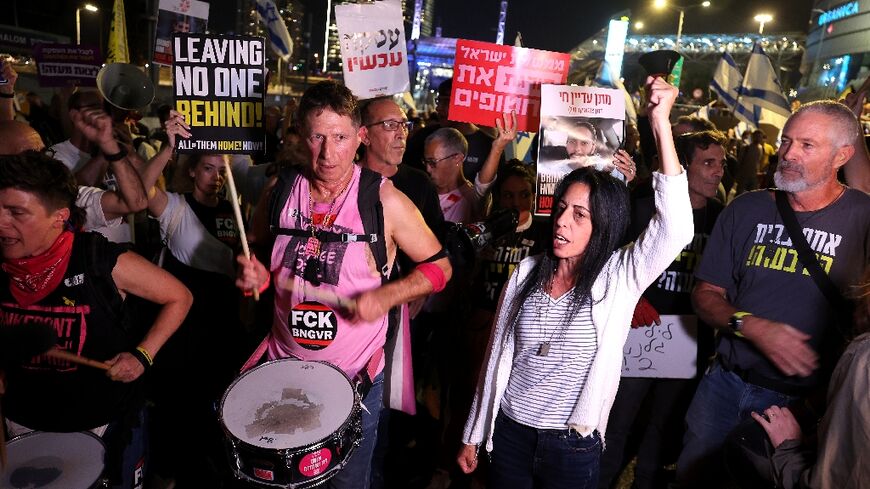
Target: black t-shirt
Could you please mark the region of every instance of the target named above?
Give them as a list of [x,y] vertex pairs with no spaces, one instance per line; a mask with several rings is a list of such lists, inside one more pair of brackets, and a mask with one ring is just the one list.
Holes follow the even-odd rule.
[[390,178],[396,188],[405,194],[414,204],[421,213],[426,224],[439,237],[444,224],[444,218],[441,209],[437,192],[428,175],[424,172],[401,164],[396,174]]
[[[59,348],[97,361],[105,361],[119,353],[134,349],[142,334],[134,330],[124,314],[124,304],[111,275],[119,256],[126,251],[125,247],[108,241],[98,233],[76,233],[71,258],[62,282],[50,295],[37,303],[27,307],[17,304],[10,291],[8,275],[3,274],[6,286],[0,290],[0,327],[25,325],[29,323],[50,323],[56,328]],[[7,370],[7,390],[4,399],[4,414],[10,419],[31,429],[63,432],[89,430],[116,420],[140,406],[142,390],[140,381],[123,383],[110,380],[102,370],[39,356],[27,363]]]
[[[724,210],[717,221],[696,274],[697,278],[725,289],[728,301],[738,309],[769,320],[785,323],[811,336],[809,343],[818,352],[825,335],[832,333],[836,315],[830,304],[799,260],[795,248],[779,214],[771,192],[763,190],[742,194]],[[835,202],[820,210],[794,213],[811,249],[815,252],[819,262],[835,284],[846,294],[858,282],[870,259],[870,196],[858,190],[848,189]],[[813,386],[819,379],[818,370],[808,378],[786,377],[749,341],[732,335],[720,335],[717,351],[729,365],[752,371],[765,377],[800,386]]]
[[220,199],[217,206],[213,207],[202,204],[196,201],[192,194],[185,194],[185,200],[208,232],[234,250],[238,249],[240,245],[239,238],[239,234],[235,223],[234,212],[231,204],[228,200]]
[[494,312],[498,306],[501,290],[510,277],[517,265],[525,258],[545,251],[552,234],[549,223],[543,220],[533,220],[529,228],[521,232],[515,232],[498,240],[497,242],[481,251],[478,257],[479,268],[473,281],[472,296],[472,303],[474,307]]
[[[695,314],[691,302],[691,292],[695,282],[694,272],[700,261],[707,242],[723,206],[716,200],[708,199],[705,207],[693,210],[693,219],[695,232],[692,240],[653,284],[642,294],[660,314]],[[629,239],[635,240],[647,226],[655,213],[654,198],[643,193],[640,198],[632,198],[631,217],[629,228]]]

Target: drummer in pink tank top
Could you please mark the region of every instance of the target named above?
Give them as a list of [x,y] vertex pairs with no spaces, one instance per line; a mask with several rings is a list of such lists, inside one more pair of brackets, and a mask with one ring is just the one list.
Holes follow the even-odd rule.
[[[274,321],[268,345],[269,359],[292,356],[308,360],[323,360],[336,365],[352,377],[365,369],[371,378],[380,378],[383,360],[369,366],[371,357],[380,353],[386,339],[387,315],[390,308],[441,290],[450,278],[451,268],[441,246],[411,201],[387,180],[382,180],[379,191],[384,217],[383,227],[389,268],[399,248],[419,265],[403,278],[383,285],[368,243],[321,242],[319,232],[362,234],[363,228],[357,201],[361,171],[353,161],[363,131],[356,99],[347,88],[334,82],[322,82],[308,89],[300,101],[297,118],[301,122],[303,139],[310,153],[310,161],[302,167],[286,201],[281,203],[280,226],[314,233],[275,237],[268,230],[267,205],[272,188],[264,196],[252,221],[249,238],[259,250],[271,249],[271,277],[276,290]],[[328,482],[328,488],[367,487],[370,465],[383,389],[376,381],[363,400],[363,441],[343,470]],[[268,284],[270,273],[256,258],[239,257],[239,273],[237,284],[243,290],[261,289]],[[337,294],[352,299],[352,310],[338,310],[314,298]]]

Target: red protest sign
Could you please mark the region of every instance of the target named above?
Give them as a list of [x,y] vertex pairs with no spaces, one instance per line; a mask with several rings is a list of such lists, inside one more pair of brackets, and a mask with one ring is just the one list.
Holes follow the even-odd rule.
[[486,126],[494,126],[494,121],[503,113],[517,112],[518,131],[537,131],[539,126],[540,100],[540,87],[541,83],[562,84],[566,82],[570,61],[569,54],[459,39],[456,46],[453,84],[449,112],[449,120],[474,123]]

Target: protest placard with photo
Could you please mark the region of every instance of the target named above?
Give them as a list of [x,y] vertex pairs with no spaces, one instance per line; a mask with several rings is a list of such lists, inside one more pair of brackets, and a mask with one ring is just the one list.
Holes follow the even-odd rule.
[[540,84],[562,84],[566,82],[570,61],[569,54],[459,39],[456,48],[453,83],[448,118],[455,121],[474,123],[486,126],[494,126],[494,121],[503,113],[516,112],[519,131],[534,131],[538,130],[541,99]]
[[34,56],[37,67],[39,84],[43,87],[54,87],[73,86],[96,87],[96,77],[101,67],[103,60],[98,47],[86,45],[52,44],[37,44],[34,48]]
[[404,28],[401,6],[398,2],[375,2],[369,3],[335,5],[335,14],[339,37],[345,85],[361,100],[410,91],[410,86]]
[[260,37],[224,35],[189,34],[177,33],[173,35],[174,62],[173,67],[173,89],[175,97],[175,109],[183,115],[190,126],[192,137],[188,139],[179,138],[176,149],[182,153],[201,153],[205,152],[249,154],[265,151],[265,133],[263,125],[263,111],[265,92],[265,39]]
[[610,172],[616,177],[625,180],[613,163],[613,156],[624,140],[625,101],[621,92],[616,89],[558,85],[541,85],[541,112],[537,169],[536,202],[535,215],[549,215],[553,202],[553,195],[558,182],[568,173],[579,167],[592,166],[599,170]]
[[160,0],[158,14],[155,44],[155,50],[153,58],[154,63],[168,66],[172,66],[172,33],[202,33],[206,31],[209,11],[209,4],[203,1],[195,0]]

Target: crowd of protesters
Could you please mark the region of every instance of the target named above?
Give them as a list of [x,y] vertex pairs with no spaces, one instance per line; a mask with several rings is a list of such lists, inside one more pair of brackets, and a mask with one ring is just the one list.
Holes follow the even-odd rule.
[[[0,95],[0,236],[5,286],[0,288],[2,327],[18,327],[22,317],[69,319],[73,330],[56,341],[65,348],[106,363],[107,373],[41,356],[14,366],[1,359],[0,387],[6,439],[32,431],[93,431],[107,442],[106,475],[114,487],[248,487],[234,478],[218,414],[220,399],[241,370],[283,357],[329,362],[360,383],[363,440],[327,488],[612,488],[628,475],[634,487],[870,487],[863,451],[868,444],[867,325],[870,318],[870,159],[862,126],[865,93],[800,105],[777,136],[757,130],[719,130],[709,119],[674,114],[678,89],[651,76],[610,174],[586,166],[570,172],[557,187],[550,219],[534,217],[535,162],[505,158],[517,135],[516,114],[505,114],[487,127],[449,120],[450,79],[439,86],[435,112],[419,114],[388,97],[359,101],[341,83],[321,82],[284,106],[266,108],[267,152],[254,157],[222,154],[176,155],[174,147],[190,130],[183,116],[164,104],[154,108],[160,125],[148,130],[137,113],[113,108],[96,90],[63,90],[48,106],[31,93],[26,115],[12,104],[17,73],[5,62]],[[697,317],[697,374],[691,379],[622,378],[623,345],[630,330],[661,324],[663,314]],[[329,310],[335,336],[314,348],[297,333],[293,311],[323,294],[354,298],[354,308]],[[481,249],[458,250],[456,242],[464,224],[510,214],[511,228]],[[409,406],[395,400],[390,371],[413,372],[414,398]],[[246,258],[226,183],[233,176],[252,254]],[[410,341],[413,362],[403,366],[390,345]]]

